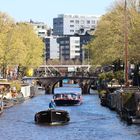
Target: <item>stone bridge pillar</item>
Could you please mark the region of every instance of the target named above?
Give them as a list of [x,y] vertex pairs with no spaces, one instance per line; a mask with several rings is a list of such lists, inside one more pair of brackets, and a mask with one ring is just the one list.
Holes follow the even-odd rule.
[[59,82],[59,87],[63,87],[63,81],[61,79]]
[[89,94],[88,85],[87,83],[83,83],[81,84],[82,94]]
[[45,94],[51,94],[52,90],[51,91],[52,86],[51,86],[53,81],[51,80],[44,80],[40,81],[40,82],[42,86],[42,88],[43,86],[45,90]]
[[51,94],[50,86],[48,85],[46,85],[45,88],[45,94]]
[[91,85],[93,85],[94,81],[95,80],[82,80],[84,81],[80,81],[80,86],[82,90],[82,94],[90,94]]

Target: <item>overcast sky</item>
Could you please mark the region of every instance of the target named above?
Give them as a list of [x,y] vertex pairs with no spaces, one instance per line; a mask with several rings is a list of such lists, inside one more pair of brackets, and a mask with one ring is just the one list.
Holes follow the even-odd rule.
[[110,7],[114,0],[0,0],[0,10],[1,12],[5,12],[15,19],[17,21],[28,21],[31,19],[34,21],[41,21],[46,23],[50,26],[52,27],[52,21],[55,16],[56,18],[58,14],[74,14],[93,15],[102,15],[107,12],[107,9],[110,8]]

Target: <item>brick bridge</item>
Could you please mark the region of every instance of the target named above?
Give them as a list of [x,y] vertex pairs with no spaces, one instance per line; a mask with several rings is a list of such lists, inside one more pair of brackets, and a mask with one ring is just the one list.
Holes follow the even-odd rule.
[[49,77],[26,77],[22,79],[26,81],[29,80],[36,80],[38,84],[42,86],[45,90],[45,94],[52,94],[54,93],[54,89],[57,83],[61,87],[63,83],[62,81],[65,79],[71,80],[75,81],[73,82],[79,84],[80,88],[81,88],[82,94],[90,94],[90,91],[91,85],[94,85],[97,78],[98,77],[80,76],[53,76],[53,77],[51,76]]

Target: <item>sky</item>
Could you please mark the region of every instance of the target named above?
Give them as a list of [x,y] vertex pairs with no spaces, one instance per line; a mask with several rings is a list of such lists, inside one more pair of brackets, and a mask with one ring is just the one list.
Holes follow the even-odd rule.
[[45,23],[52,27],[53,19],[53,18],[57,17],[58,14],[73,14],[92,15],[102,15],[106,13],[107,11],[111,6],[113,2],[113,0],[0,0],[0,10],[1,12],[5,12],[13,18],[18,22],[23,21],[21,22],[28,21],[31,19],[34,21],[44,22]]

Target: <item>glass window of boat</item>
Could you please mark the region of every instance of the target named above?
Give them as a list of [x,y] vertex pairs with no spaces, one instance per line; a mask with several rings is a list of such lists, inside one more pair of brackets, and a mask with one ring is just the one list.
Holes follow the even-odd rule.
[[75,94],[71,94],[72,98],[75,99],[76,99],[77,96]]
[[58,98],[62,98],[62,95],[60,94],[56,94],[54,97],[55,99]]
[[67,98],[71,99],[73,97],[71,96],[73,95],[69,94],[68,93]]

